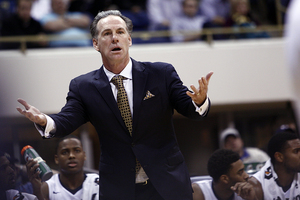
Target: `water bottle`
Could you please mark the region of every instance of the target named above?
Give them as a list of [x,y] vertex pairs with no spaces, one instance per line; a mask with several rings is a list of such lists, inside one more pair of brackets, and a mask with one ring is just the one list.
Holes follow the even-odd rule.
[[38,162],[39,166],[36,170],[40,172],[40,175],[39,175],[42,181],[46,181],[52,177],[53,173],[50,168],[40,156],[35,150],[34,148],[29,145],[26,146],[25,145],[21,151],[21,154],[24,158],[26,162],[31,158],[32,159]]

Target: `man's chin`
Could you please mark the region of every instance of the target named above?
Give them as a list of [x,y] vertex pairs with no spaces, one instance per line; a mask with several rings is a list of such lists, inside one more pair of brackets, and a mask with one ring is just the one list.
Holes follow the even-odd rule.
[[67,174],[74,174],[78,173],[82,171],[79,167],[71,167],[73,168],[69,167],[68,168],[64,170],[60,170],[64,173]]

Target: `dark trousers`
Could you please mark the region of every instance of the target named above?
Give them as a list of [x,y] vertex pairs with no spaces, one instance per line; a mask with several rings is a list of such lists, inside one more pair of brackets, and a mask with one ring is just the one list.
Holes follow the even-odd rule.
[[148,184],[142,183],[136,184],[135,191],[136,189],[135,196],[136,196],[135,200],[164,200],[154,187],[148,178],[147,183]]

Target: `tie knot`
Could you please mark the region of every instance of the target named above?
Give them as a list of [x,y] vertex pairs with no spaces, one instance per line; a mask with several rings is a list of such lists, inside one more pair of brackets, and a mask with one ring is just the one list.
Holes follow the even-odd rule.
[[123,80],[126,80],[127,78],[120,75],[118,75],[114,76],[111,80],[111,81],[118,89],[122,87],[124,87],[123,84]]

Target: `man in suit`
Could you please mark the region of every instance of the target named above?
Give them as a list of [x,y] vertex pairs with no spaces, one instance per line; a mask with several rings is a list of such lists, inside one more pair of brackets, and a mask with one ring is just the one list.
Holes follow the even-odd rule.
[[[208,85],[212,72],[198,80],[199,87],[191,86],[192,92],[183,86],[173,66],[167,63],[161,63],[139,62],[129,57],[129,48],[132,43],[131,37],[132,25],[131,20],[125,17],[118,11],[104,11],[97,14],[91,25],[91,31],[94,49],[101,53],[103,66],[99,69],[78,77],[71,81],[66,105],[62,109],[60,113],[48,116],[42,113],[22,99],[18,100],[26,109],[17,108],[19,112],[38,125],[41,133],[46,137],[62,136],[70,133],[83,124],[89,121],[94,125],[98,133],[101,147],[100,168],[100,199],[122,199],[126,200],[139,199],[148,200],[153,199],[158,200],[162,199],[171,200],[192,200],[192,190],[188,171],[182,154],[178,146],[172,122],[172,116],[175,109],[184,116],[195,119],[200,119],[208,113],[210,105],[207,95]],[[119,99],[120,85],[114,85],[115,77],[123,76],[123,83],[130,110],[130,119],[124,117],[124,111],[118,105]]]

